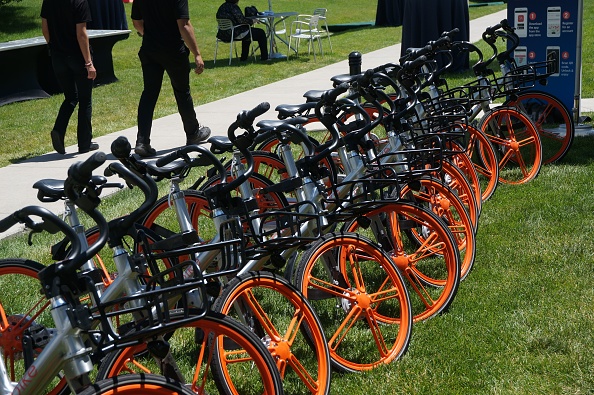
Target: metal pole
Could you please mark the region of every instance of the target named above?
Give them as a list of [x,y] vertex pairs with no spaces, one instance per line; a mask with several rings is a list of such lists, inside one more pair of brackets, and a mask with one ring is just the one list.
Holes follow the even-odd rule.
[[574,103],[573,114],[574,122],[577,126],[580,120],[581,94],[582,61],[582,51],[583,29],[583,0],[578,0],[578,16],[577,31],[576,54],[576,65],[574,97]]

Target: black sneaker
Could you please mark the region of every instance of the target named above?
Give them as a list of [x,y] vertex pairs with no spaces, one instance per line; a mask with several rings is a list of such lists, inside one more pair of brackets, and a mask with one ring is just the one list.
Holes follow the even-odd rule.
[[64,137],[60,135],[59,131],[52,130],[50,134],[52,143],[54,150],[60,154],[64,155],[66,152],[65,153],[64,141]]
[[205,141],[210,136],[211,132],[210,128],[203,126],[202,125],[194,135],[188,135],[187,138],[186,145],[191,145],[198,144],[201,142]]
[[134,150],[135,153],[142,157],[151,157],[156,155],[156,150],[150,146],[150,144],[141,143],[137,143]]
[[79,148],[78,153],[86,153],[92,151],[94,151],[99,149],[99,144],[94,142],[91,142],[90,146],[88,148],[84,149]]

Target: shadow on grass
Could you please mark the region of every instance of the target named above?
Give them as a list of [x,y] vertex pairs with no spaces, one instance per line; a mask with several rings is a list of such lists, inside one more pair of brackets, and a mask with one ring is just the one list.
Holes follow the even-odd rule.
[[[32,11],[30,7],[25,7],[12,4],[10,5],[0,6],[0,34],[12,35],[31,30],[37,29],[38,23],[32,17]],[[39,10],[37,12],[37,17],[41,7],[39,6]],[[0,41],[5,41],[1,37]],[[38,34],[41,35],[41,30]]]
[[594,135],[590,135],[586,136],[576,136],[573,141],[570,149],[564,158],[557,163],[563,165],[586,165],[590,164],[594,162]]

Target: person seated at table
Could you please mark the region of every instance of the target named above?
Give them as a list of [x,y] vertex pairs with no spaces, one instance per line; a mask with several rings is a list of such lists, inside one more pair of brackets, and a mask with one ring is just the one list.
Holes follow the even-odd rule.
[[[219,8],[216,14],[216,19],[227,19],[231,20],[234,26],[241,25],[250,25],[251,34],[253,39],[258,42],[262,61],[268,60],[268,54],[267,39],[265,31],[262,29],[251,26],[255,23],[255,19],[246,18],[238,5],[239,0],[226,0]],[[246,34],[248,27],[246,26],[241,26],[233,30],[236,37],[245,34],[245,36],[242,40],[242,50],[240,60],[242,61],[246,61],[249,55],[250,41],[250,35]],[[217,37],[224,41],[231,41],[231,31],[227,30],[221,31],[220,29],[217,33]]]

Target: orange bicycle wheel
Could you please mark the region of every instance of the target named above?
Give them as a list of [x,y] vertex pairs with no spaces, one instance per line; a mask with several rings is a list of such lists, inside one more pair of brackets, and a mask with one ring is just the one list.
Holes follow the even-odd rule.
[[475,190],[460,168],[448,161],[444,160],[442,163],[442,174],[436,174],[434,178],[442,178],[447,186],[454,192],[455,192],[464,205],[470,217],[472,225],[475,230],[478,228],[478,224],[482,203],[481,199],[477,202]]
[[487,136],[480,130],[470,125],[464,125],[467,135],[467,145],[466,153],[469,157],[478,175],[482,201],[484,202],[494,194],[499,182],[499,166],[496,154],[493,146]]
[[[412,189],[408,184],[402,187],[401,193],[404,198],[411,198],[416,202],[422,204],[433,212],[446,223],[452,234],[460,252],[461,262],[461,267],[460,280],[465,279],[474,265],[476,248],[475,228],[462,200],[446,185],[439,180],[428,177],[424,177],[418,180],[421,187]],[[416,232],[416,236],[419,240],[419,244],[423,242],[423,235]]]
[[[25,368],[23,339],[25,335],[29,336],[33,342],[33,350],[36,356],[48,341],[50,329],[54,328],[54,323],[50,313],[49,302],[41,292],[38,274],[45,266],[39,262],[23,259],[1,259],[0,264],[0,313],[0,346],[9,377],[12,382],[18,382],[25,373]],[[63,377],[56,376],[51,384],[52,388],[47,388],[48,394],[52,395],[69,392],[66,381]]]
[[413,321],[416,322],[431,318],[446,311],[453,301],[459,285],[461,270],[461,260],[457,244],[450,230],[441,219],[429,210],[418,204],[400,201],[385,204],[367,212],[365,216],[346,225],[345,230],[364,234],[376,241],[391,258],[404,277],[410,298],[413,317]]
[[341,371],[358,371],[369,370],[397,359],[405,353],[409,344],[412,326],[412,320],[409,297],[402,277],[388,256],[375,244],[365,237],[352,233],[330,233],[313,243],[300,257],[295,276],[296,285],[310,302],[319,318],[327,338],[333,364]]
[[245,324],[262,339],[275,359],[283,380],[284,394],[328,394],[330,389],[331,372],[330,355],[321,324],[309,303],[300,292],[283,278],[264,271],[249,272],[234,278],[227,284],[213,306],[213,310],[230,316]]
[[504,183],[511,184],[523,184],[535,178],[539,173],[542,163],[542,143],[536,126],[526,114],[510,107],[497,107],[486,114],[479,123],[479,129],[486,134],[493,146],[498,157],[499,171],[499,180]]
[[575,128],[574,120],[565,105],[558,99],[549,93],[537,91],[529,91],[516,94],[512,101],[508,102],[507,105],[515,107],[529,115],[536,125],[543,145],[543,164],[549,164],[561,160],[567,153],[571,147],[574,138]]
[[[215,393],[238,395],[243,394],[282,394],[282,381],[274,360],[262,341],[245,327],[229,317],[213,312],[209,312],[204,317],[176,330],[169,341],[176,364],[183,376],[190,378],[189,386],[194,393],[200,394]],[[151,356],[143,354],[139,357],[139,351],[146,346],[142,346],[124,348],[110,353],[102,360],[97,376],[99,380],[117,376],[141,372],[148,373],[155,372],[160,373],[160,369]]]
[[162,376],[146,374],[135,374],[122,377],[108,379],[99,381],[79,393],[79,395],[173,395],[194,395],[194,393],[187,388],[181,383],[166,378]]

